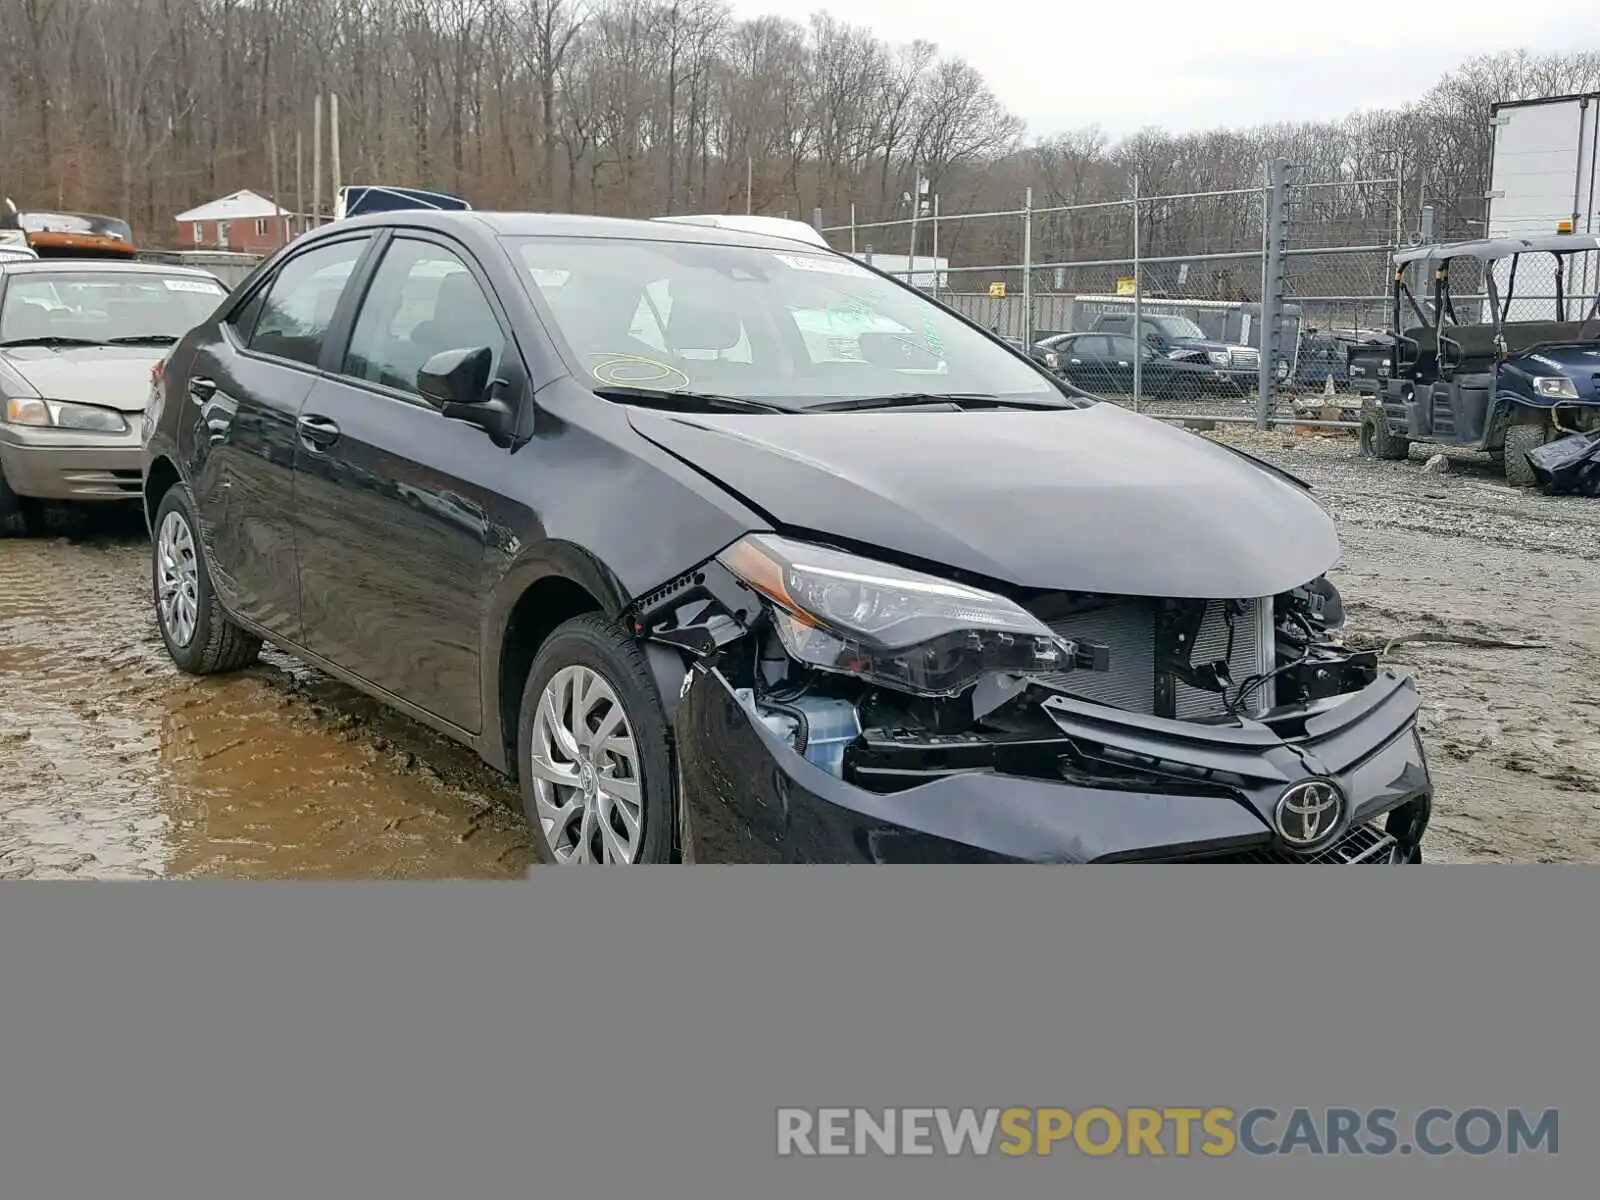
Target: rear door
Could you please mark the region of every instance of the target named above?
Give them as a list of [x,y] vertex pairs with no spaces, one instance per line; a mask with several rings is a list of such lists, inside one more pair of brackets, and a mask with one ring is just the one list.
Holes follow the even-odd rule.
[[193,355],[187,374],[187,402],[194,417],[180,425],[180,448],[197,505],[214,583],[227,608],[279,638],[297,642],[301,637],[294,529],[294,455],[296,419],[319,374],[319,363],[348,281],[372,240],[370,234],[314,244],[291,257],[235,304]]
[[295,449],[301,606],[309,650],[471,734],[482,730],[480,645],[491,585],[487,575],[495,492],[491,482],[509,455],[477,427],[446,419],[416,389],[417,368],[443,350],[488,347],[495,357],[492,377],[508,381],[503,396],[514,404],[527,402],[528,379],[505,318],[480,267],[463,248],[436,235],[408,231],[387,242],[354,320],[347,348],[335,370],[315,385],[304,410]]

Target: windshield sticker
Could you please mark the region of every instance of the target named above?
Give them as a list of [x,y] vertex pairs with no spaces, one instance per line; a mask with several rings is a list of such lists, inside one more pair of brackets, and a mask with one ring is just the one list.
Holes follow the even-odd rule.
[[227,294],[217,285],[201,280],[180,279],[168,278],[163,281],[168,290],[176,292],[194,293],[220,296]]
[[691,381],[687,375],[665,363],[643,357],[623,354],[604,354],[602,362],[592,368],[592,375],[603,385],[618,387],[646,387],[669,391],[679,391],[689,387]]
[[818,273],[872,278],[872,273],[850,260],[812,255],[796,255],[774,254],[774,258],[795,270]]
[[937,358],[944,359],[944,347],[931,318],[925,318],[923,324],[923,336],[925,345]]

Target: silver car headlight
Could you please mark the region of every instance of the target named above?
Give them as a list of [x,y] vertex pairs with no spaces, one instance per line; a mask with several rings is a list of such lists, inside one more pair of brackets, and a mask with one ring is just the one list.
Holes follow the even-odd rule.
[[1230,364],[1231,360],[1231,356],[1229,352],[1225,351],[1208,351],[1207,356],[1210,363],[1214,365],[1225,366]]
[[1058,353],[1054,351],[1045,351],[1043,357],[1044,363],[1048,368],[1053,370],[1059,368],[1060,362],[1060,357]]
[[1577,400],[1578,394],[1574,383],[1570,378],[1545,376],[1534,378],[1535,389],[1538,395],[1544,397]]
[[719,555],[719,562],[765,600],[783,648],[793,660],[821,671],[855,676],[893,690],[929,697],[957,695],[991,672],[1028,673],[1060,670],[1068,664],[1069,650],[1045,624],[1005,597],[958,583],[853,555],[767,534],[749,535]]
[[111,409],[38,398],[12,398],[7,401],[5,413],[7,422],[18,425],[113,433],[124,432],[129,427],[122,413]]

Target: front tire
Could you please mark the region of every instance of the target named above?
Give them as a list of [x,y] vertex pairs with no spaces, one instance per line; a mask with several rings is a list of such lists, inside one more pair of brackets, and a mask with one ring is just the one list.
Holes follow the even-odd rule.
[[1533,470],[1526,457],[1527,452],[1548,443],[1550,427],[1547,421],[1542,420],[1537,423],[1519,423],[1510,425],[1506,430],[1503,457],[1504,472],[1509,485],[1519,488],[1535,487],[1537,480]]
[[1409,457],[1410,443],[1408,438],[1392,433],[1389,429],[1386,415],[1381,407],[1375,404],[1364,405],[1361,422],[1360,443],[1362,456],[1383,461],[1400,461]]
[[526,816],[539,834],[549,859],[557,863],[665,863],[671,861],[676,815],[673,794],[674,775],[666,718],[645,658],[622,629],[601,614],[579,615],[558,628],[538,651],[523,690],[518,725],[518,774]]
[[201,545],[193,502],[185,485],[177,482],[165,493],[156,513],[152,543],[152,584],[157,623],[169,654],[180,670],[197,676],[233,672],[255,662],[262,642],[235,624],[223,609],[214,591]]

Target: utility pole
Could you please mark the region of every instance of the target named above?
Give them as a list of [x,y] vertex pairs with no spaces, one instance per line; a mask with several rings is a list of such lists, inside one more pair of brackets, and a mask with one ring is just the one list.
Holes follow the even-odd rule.
[[284,241],[288,240],[287,231],[283,222],[283,213],[281,183],[279,164],[278,142],[275,128],[269,128],[269,148],[272,196],[274,207],[274,224],[277,232],[284,235]]
[[295,211],[293,219],[303,233],[305,226],[304,155],[304,129],[297,124],[295,142]]
[[320,225],[321,202],[323,123],[322,93],[318,93],[314,98],[312,170],[313,177],[312,182],[310,222],[313,228]]
[[336,93],[330,95],[329,101],[330,109],[330,152],[331,162],[330,203],[336,205],[342,183],[340,143],[339,100]]

